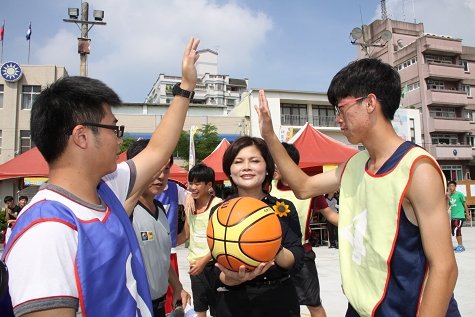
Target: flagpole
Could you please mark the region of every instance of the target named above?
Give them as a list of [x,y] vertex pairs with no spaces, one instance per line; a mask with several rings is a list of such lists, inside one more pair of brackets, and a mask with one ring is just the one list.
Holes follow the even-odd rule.
[[31,39],[31,20],[29,26],[29,27],[27,31],[26,38],[28,42],[28,64],[30,64],[30,55]]
[[28,41],[29,45],[28,46],[28,64],[30,64],[30,45],[31,41],[29,39]]

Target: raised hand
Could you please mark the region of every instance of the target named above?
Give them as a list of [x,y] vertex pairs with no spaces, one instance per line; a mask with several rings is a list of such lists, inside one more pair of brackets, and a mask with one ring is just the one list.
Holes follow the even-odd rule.
[[185,90],[193,91],[196,85],[197,78],[197,74],[195,64],[199,57],[199,54],[197,53],[197,49],[200,42],[199,39],[191,38],[188,43],[185,50],[182,63],[182,81],[180,87]]
[[268,104],[267,99],[263,90],[259,90],[259,106],[255,106],[256,111],[258,115],[259,121],[258,119],[261,135],[261,136],[265,139],[273,134],[274,134],[273,128],[272,121]]

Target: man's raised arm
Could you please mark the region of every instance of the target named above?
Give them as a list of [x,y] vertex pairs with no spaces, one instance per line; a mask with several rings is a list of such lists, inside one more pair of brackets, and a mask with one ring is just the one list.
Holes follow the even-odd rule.
[[[143,151],[133,158],[136,168],[136,180],[131,195],[145,186],[164,165],[166,164],[175,148],[182,130],[190,101],[189,98],[177,95],[173,99],[172,103],[158,126],[154,132],[147,147]],[[189,41],[184,53],[182,63],[182,80],[180,86],[181,89],[192,92],[195,88],[197,76],[195,64],[199,57],[197,51],[199,40],[192,37]]]
[[267,99],[263,90],[259,90],[259,106],[255,107],[258,114],[259,120],[260,131],[269,148],[273,158],[278,167],[283,179],[287,182],[297,198],[304,199],[335,191],[339,189],[341,173],[344,165],[340,165],[337,169],[321,174],[316,175],[311,177],[304,173],[293,161],[289,156],[274,132]]

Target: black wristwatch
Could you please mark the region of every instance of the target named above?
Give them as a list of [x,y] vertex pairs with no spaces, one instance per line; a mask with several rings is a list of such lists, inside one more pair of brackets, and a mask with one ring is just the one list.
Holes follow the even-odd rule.
[[177,82],[173,87],[172,92],[173,96],[181,96],[186,98],[190,100],[190,101],[193,100],[195,93],[194,91],[189,91],[185,90],[180,87],[181,82]]

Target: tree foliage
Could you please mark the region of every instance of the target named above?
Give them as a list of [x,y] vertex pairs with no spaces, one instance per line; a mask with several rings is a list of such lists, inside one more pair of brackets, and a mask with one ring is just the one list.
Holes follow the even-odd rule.
[[128,137],[124,137],[123,140],[122,144],[120,145],[120,149],[121,153],[127,150],[130,145],[137,140],[134,138]]
[[[221,140],[220,139],[218,133],[217,127],[211,124],[205,124],[200,128],[196,131],[194,138],[196,160],[196,164],[200,162],[205,158],[214,150]],[[189,131],[182,131],[175,151],[175,155],[187,161],[189,157],[189,143],[190,139],[189,135]]]

